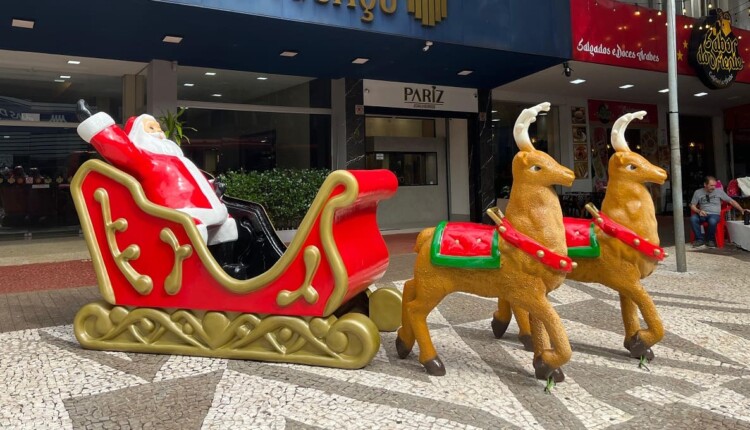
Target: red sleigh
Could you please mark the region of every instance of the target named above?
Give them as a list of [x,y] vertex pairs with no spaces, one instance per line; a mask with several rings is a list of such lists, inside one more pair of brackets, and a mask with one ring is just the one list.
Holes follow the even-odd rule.
[[225,272],[205,245],[190,216],[149,202],[135,178],[102,161],[88,161],[77,171],[71,189],[104,301],[85,305],[76,316],[73,330],[82,346],[95,349],[178,354],[288,362],[357,369],[369,363],[379,348],[379,329],[393,330],[399,326],[400,296],[397,290],[383,289],[370,293],[368,287],[383,275],[388,265],[388,252],[375,220],[378,201],[394,194],[398,185],[395,176],[387,170],[357,171],[335,171],[326,179],[288,248],[284,248],[269,223],[256,218],[265,218],[263,209],[232,213],[233,204],[226,203],[239,225],[254,229],[265,238],[252,237],[249,242],[265,243],[267,250],[243,256],[248,263],[263,262],[260,273],[250,273],[247,279],[236,279]]

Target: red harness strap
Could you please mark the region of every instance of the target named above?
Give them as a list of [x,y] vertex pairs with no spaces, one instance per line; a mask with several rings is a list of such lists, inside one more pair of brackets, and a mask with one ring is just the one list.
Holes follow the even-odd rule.
[[574,267],[572,259],[567,256],[558,254],[531,238],[516,230],[510,223],[507,218],[503,218],[502,225],[497,227],[501,237],[506,241],[517,248],[534,257],[542,263],[555,270],[567,273],[571,272]]
[[664,249],[654,244],[650,243],[647,239],[643,238],[631,230],[619,224],[599,211],[598,216],[595,220],[597,226],[601,228],[603,232],[610,236],[614,237],[648,257],[660,261],[664,260],[665,256]]

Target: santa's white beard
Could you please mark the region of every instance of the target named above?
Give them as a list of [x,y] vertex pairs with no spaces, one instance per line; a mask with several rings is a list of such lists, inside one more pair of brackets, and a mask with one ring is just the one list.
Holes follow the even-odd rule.
[[184,154],[179,146],[171,140],[166,139],[163,132],[148,133],[142,130],[139,132],[133,131],[130,136],[131,141],[139,148],[153,153],[183,157]]

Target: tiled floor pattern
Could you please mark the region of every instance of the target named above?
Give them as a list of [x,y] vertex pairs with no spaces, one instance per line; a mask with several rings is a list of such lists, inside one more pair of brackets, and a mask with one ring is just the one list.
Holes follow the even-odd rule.
[[[750,428],[750,273],[747,253],[689,252],[689,273],[675,273],[673,256],[645,281],[663,319],[668,335],[653,349],[657,357],[647,372],[624,354],[618,298],[611,290],[598,285],[569,282],[550,296],[564,322],[574,351],[571,362],[564,367],[568,379],[545,395],[542,382],[534,379],[530,354],[514,339],[518,328],[512,323],[505,340],[493,339],[488,320],[496,306],[493,300],[460,294],[451,295],[429,316],[431,335],[448,371],[445,377],[426,376],[414,353],[403,361],[396,357],[393,333],[384,333],[381,350],[368,367],[354,371],[295,365],[187,357],[89,351],[81,349],[73,335],[71,322],[78,307],[99,297],[94,287],[0,295],[0,428],[39,429],[43,428],[276,429],[398,429],[529,428],[533,429]],[[401,286],[411,270],[413,255],[394,256],[389,272],[379,286]]]

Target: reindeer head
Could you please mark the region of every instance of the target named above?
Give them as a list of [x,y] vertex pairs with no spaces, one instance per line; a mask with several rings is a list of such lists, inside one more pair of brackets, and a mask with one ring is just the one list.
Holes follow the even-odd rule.
[[612,129],[611,136],[612,144],[616,152],[610,159],[608,169],[609,176],[613,179],[623,179],[628,181],[640,183],[651,182],[659,184],[663,184],[667,178],[667,174],[665,170],[652,164],[642,156],[636,153],[630,151],[628,144],[624,137],[627,126],[634,118],[642,119],[646,115],[646,111],[638,111],[638,112],[626,114],[617,119]]
[[567,187],[571,186],[575,177],[573,171],[557,163],[551,156],[534,148],[528,134],[528,129],[531,123],[535,122],[539,111],[549,111],[550,103],[545,102],[531,108],[524,109],[519,116],[514,127],[514,138],[520,151],[513,159],[512,168],[514,180],[521,180],[526,183],[537,184],[543,186],[548,186],[560,184]]

